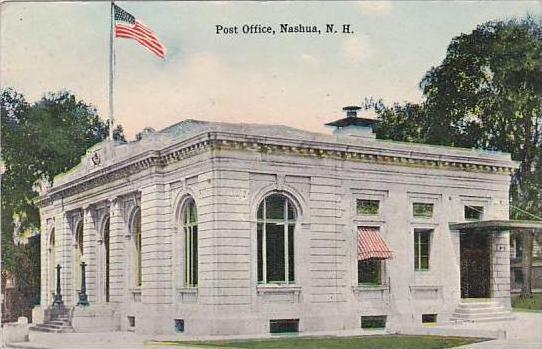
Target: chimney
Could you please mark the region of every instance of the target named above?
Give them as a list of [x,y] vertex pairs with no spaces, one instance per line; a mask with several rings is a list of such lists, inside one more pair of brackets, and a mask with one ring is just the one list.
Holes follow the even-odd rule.
[[[346,117],[326,124],[326,126],[334,127],[333,134],[364,138],[377,138],[373,131],[374,126],[378,121],[375,114],[372,110],[364,109],[358,106],[347,106],[342,109],[346,112]],[[362,116],[357,116],[359,112]]]

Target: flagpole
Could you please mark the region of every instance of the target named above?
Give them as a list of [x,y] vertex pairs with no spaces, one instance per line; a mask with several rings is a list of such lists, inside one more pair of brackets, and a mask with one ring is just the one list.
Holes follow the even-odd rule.
[[111,12],[110,35],[109,63],[109,138],[112,142],[113,138],[114,118],[113,95],[114,71],[114,31],[115,29],[114,24],[115,20],[114,15],[114,1],[112,0],[111,3]]

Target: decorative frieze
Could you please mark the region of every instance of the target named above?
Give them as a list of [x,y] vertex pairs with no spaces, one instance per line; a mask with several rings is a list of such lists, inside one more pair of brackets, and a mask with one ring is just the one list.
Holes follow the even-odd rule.
[[[512,174],[515,169],[516,165],[510,161],[471,158],[465,157],[454,161],[450,159],[460,156],[446,156],[430,153],[399,151],[394,155],[390,149],[384,150],[360,146],[344,145],[335,143],[313,142],[302,142],[298,144],[292,144],[292,140],[279,138],[275,139],[270,139],[266,137],[254,137],[246,135],[233,135],[214,132],[209,132],[206,139],[202,136],[187,140],[167,149],[148,151],[133,158],[108,166],[101,166],[94,171],[50,189],[48,195],[40,197],[36,202],[40,207],[50,204],[52,200],[76,194],[126,177],[152,167],[163,167],[189,157],[208,151],[234,150],[255,151],[266,154],[287,155],[322,158],[387,165],[392,165],[423,168],[476,172],[483,173]],[[489,161],[500,165],[483,163]]]

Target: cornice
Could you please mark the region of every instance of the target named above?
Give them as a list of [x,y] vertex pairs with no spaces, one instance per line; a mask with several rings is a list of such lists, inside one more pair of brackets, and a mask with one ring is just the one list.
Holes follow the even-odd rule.
[[[282,137],[267,137],[215,131],[203,133],[159,150],[148,150],[131,157],[93,171],[49,189],[47,194],[35,200],[36,204],[41,207],[51,204],[54,200],[79,193],[129,176],[140,171],[154,167],[161,168],[203,152],[225,150],[250,151],[268,154],[301,156],[305,157],[324,158],[375,164],[422,168],[440,170],[448,170],[509,175],[518,167],[517,163],[503,157],[497,158],[481,154],[473,154],[469,156],[453,154],[461,151],[451,148],[449,154],[438,153],[416,149],[411,150],[378,148],[378,141],[368,145],[356,145],[317,141],[298,140]],[[412,144],[413,148],[421,146],[418,144]]]

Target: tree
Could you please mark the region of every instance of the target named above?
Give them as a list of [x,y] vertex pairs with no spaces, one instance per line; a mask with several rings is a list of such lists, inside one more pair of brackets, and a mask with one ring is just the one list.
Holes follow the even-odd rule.
[[[36,267],[36,263],[30,263],[32,253],[39,255],[39,244],[32,244],[34,250],[15,246],[13,240],[13,234],[15,226],[14,216],[25,218],[18,221],[17,229],[21,231],[29,229],[39,229],[40,223],[38,210],[32,201],[37,195],[33,186],[36,181],[44,179],[51,182],[54,176],[76,165],[89,147],[105,139],[108,133],[108,126],[99,117],[95,109],[68,92],[49,93],[36,103],[30,105],[21,94],[12,89],[1,90],[1,134],[2,160],[5,170],[2,176],[1,188],[2,192],[1,208],[2,212],[2,276],[3,280],[9,277],[18,281],[18,285],[39,285],[39,281],[25,279],[29,275],[39,275],[39,264],[37,273],[28,273],[16,266],[23,265],[32,265]],[[114,131],[114,137],[118,140],[124,141],[121,125]]]
[[[381,106],[377,110],[383,122],[377,136],[404,141],[420,141],[425,143],[503,151],[511,154],[513,159],[520,162],[520,168],[514,173],[510,190],[511,219],[531,219],[542,216],[542,23],[540,18],[528,17],[524,19],[490,22],[480,25],[470,33],[453,38],[442,63],[428,71],[420,84],[425,100],[418,105],[395,105],[391,107]],[[530,296],[530,268],[525,268],[523,295]],[[532,249],[524,251],[528,260],[532,259]],[[526,235],[524,241],[530,241]]]

